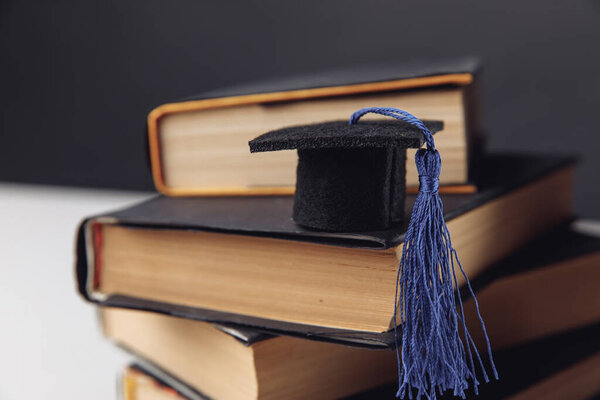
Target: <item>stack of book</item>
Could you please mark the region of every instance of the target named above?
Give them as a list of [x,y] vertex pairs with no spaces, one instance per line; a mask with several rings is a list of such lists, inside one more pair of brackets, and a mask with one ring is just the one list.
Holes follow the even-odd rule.
[[[137,206],[84,219],[77,234],[77,287],[84,298],[98,305],[103,332],[112,341],[136,355],[138,362],[123,369],[121,393],[125,399],[293,399],[394,398],[397,373],[394,333],[395,284],[407,221],[382,232],[324,232],[301,227],[291,220],[297,156],[293,151],[249,155],[248,141],[269,130],[300,124],[347,119],[354,110],[367,106],[391,106],[405,109],[420,117],[443,121],[445,127],[435,138],[444,163],[439,185],[446,221],[463,266],[476,293],[494,352],[501,379],[480,387],[480,398],[507,398],[584,399],[600,392],[600,291],[600,239],[574,230],[570,199],[575,160],[564,156],[535,154],[490,154],[482,151],[483,132],[479,123],[478,68],[475,60],[465,59],[325,73],[301,79],[264,83],[215,92],[158,107],[148,116],[149,152],[154,182],[162,194]],[[475,344],[485,346],[473,301],[465,300],[465,312]],[[418,188],[412,152],[407,155],[407,217]],[[459,279],[459,293],[466,281]]]

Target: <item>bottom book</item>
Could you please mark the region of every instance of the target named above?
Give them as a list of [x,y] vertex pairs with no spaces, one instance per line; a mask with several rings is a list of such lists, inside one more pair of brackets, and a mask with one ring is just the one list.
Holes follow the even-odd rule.
[[[596,399],[600,394],[600,324],[590,327],[569,332],[498,352],[496,356],[496,363],[503,372],[500,380],[481,386],[479,396],[472,394],[468,398],[489,399],[536,400],[560,400],[564,399],[577,400]],[[139,364],[133,364],[127,367],[122,375],[120,391],[124,400],[170,400],[185,399],[194,400],[210,398],[153,365],[143,361]],[[395,385],[387,385],[347,398],[349,400],[378,399],[392,399],[395,394]],[[223,384],[235,384],[225,380]],[[359,371],[365,372],[365,367]]]
[[[145,312],[120,309],[103,308],[101,316],[104,330],[106,335],[140,358],[151,362],[201,391],[207,397],[217,399],[335,399],[363,391],[394,380],[397,373],[395,353],[391,351],[375,350],[344,346],[292,337],[265,335],[253,330],[232,329],[219,325]],[[129,395],[128,399],[141,399],[145,397]],[[189,398],[204,398],[192,396],[188,394]],[[127,393],[137,392],[128,389]]]
[[[497,352],[496,362],[502,373],[500,380],[481,386],[479,395],[470,394],[469,398],[487,399],[534,400],[561,400],[565,399],[576,400],[596,399],[600,394],[600,324],[590,327],[569,332]],[[151,364],[143,361],[126,367],[122,376],[120,391],[124,400],[168,400],[187,399],[191,400],[208,399],[209,397]],[[396,384],[390,384],[346,398],[349,400],[382,399],[394,399]],[[224,379],[224,384],[235,384]],[[364,372],[364,368],[359,371]]]

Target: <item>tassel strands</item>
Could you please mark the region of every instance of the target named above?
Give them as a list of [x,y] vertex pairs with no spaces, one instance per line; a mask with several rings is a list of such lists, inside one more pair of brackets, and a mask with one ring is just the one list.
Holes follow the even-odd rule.
[[[422,398],[435,399],[438,394],[451,390],[455,396],[465,398],[471,380],[476,394],[479,383],[476,373],[476,365],[481,369],[484,380],[488,382],[489,378],[480,355],[467,329],[460,295],[455,293],[458,283],[455,267],[459,269],[475,302],[477,312],[486,340],[493,376],[498,379],[484,323],[479,312],[479,307],[469,282],[451,242],[451,238],[443,217],[443,205],[438,193],[438,180],[441,169],[441,157],[436,149],[432,134],[420,120],[408,112],[393,108],[374,107],[357,110],[350,118],[350,124],[354,124],[365,114],[374,113],[398,119],[418,127],[424,135],[426,147],[418,150],[415,157],[420,186],[406,233],[396,284],[396,300],[394,310],[394,326],[399,374],[399,388],[396,396],[402,398]],[[402,337],[398,338],[398,312]]]

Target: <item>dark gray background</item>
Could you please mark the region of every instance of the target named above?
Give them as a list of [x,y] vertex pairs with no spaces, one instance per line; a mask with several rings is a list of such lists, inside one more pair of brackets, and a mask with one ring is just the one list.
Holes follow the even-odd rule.
[[145,116],[152,107],[160,103],[237,82],[331,67],[431,56],[480,55],[483,59],[484,122],[489,136],[488,148],[501,149],[576,152],[582,155],[576,182],[576,211],[582,215],[600,217],[598,179],[600,173],[598,119],[600,112],[600,4],[598,0],[547,1],[416,0],[362,1],[207,1],[191,0],[51,1],[21,2],[4,0],[0,4],[0,180],[133,189],[152,189],[144,145]]

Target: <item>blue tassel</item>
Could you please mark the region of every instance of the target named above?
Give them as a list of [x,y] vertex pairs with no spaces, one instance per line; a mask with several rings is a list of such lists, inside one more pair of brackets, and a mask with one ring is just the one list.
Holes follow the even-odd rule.
[[[420,186],[405,237],[396,285],[396,300],[394,308],[394,328],[399,376],[399,387],[396,397],[412,399],[414,394],[418,398],[436,399],[436,395],[452,389],[454,395],[465,399],[470,380],[477,395],[479,382],[476,375],[476,363],[481,370],[484,380],[488,382],[489,378],[480,355],[466,327],[461,296],[455,292],[458,288],[455,266],[458,266],[474,301],[487,344],[487,349],[494,377],[499,379],[492,357],[490,344],[474,293],[451,242],[451,238],[443,217],[443,205],[438,193],[439,177],[441,169],[441,157],[436,149],[432,134],[422,121],[405,111],[393,108],[374,107],[357,110],[350,118],[350,125],[367,113],[375,113],[401,120],[418,127],[425,137],[426,147],[418,150],[415,157]],[[399,310],[402,335],[400,343],[398,337],[397,314]],[[466,347],[460,334],[461,329]]]

